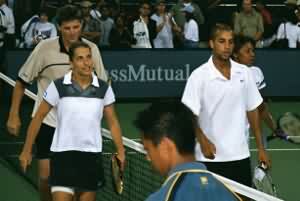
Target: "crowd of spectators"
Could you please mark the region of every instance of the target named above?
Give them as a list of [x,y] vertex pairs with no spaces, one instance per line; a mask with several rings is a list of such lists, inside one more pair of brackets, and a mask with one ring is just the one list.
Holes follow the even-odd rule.
[[[48,0],[0,0],[0,48],[3,44],[4,36],[8,48],[33,48],[42,40],[56,36],[60,33],[56,25],[56,9],[65,4],[74,4],[81,8],[83,16],[82,36],[95,43],[102,48],[191,48],[208,47],[208,38],[210,27],[217,23],[227,23],[233,26],[235,34],[240,35],[248,36],[254,39],[258,48],[276,47],[289,48],[300,48],[300,0],[283,0],[280,5],[280,14],[273,12],[272,7],[263,0],[239,0],[235,6],[228,10],[222,0],[210,0],[206,1],[192,0],[164,1],[166,0],[141,1],[131,6],[124,6],[123,1],[115,0],[94,0],[86,1],[66,0],[62,1]],[[28,8],[28,4],[31,4],[31,11],[24,12]],[[286,44],[282,43],[282,40],[287,40]],[[220,12],[220,8],[223,8],[223,12]],[[24,11],[22,16],[20,10]]]

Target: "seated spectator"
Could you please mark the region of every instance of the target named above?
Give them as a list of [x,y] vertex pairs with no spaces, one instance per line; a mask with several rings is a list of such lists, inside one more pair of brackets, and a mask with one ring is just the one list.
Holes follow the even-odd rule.
[[82,11],[83,18],[82,27],[82,36],[87,39],[97,44],[100,38],[100,34],[101,30],[100,23],[91,16],[90,14],[92,3],[89,1],[82,1],[80,4]]
[[252,0],[243,0],[242,3],[242,11],[234,17],[234,30],[235,34],[240,35],[247,36],[252,38],[256,41],[258,41],[261,39],[264,32],[263,20],[261,15],[252,8]]
[[144,147],[147,153],[147,159],[152,162],[153,167],[162,175],[167,177],[161,188],[147,198],[146,201],[226,201],[237,201],[241,199],[220,181],[214,177],[211,173],[207,171],[206,166],[202,163],[195,161],[195,144],[196,134],[195,123],[193,113],[182,104],[173,102],[162,102],[153,104],[138,114],[135,125],[140,131]]
[[276,40],[288,38],[288,47],[291,48],[297,48],[297,46],[300,47],[299,45],[300,41],[300,29],[297,25],[297,20],[298,22],[296,15],[294,11],[287,10],[285,20],[286,18],[286,22],[281,23],[278,29]]
[[151,6],[149,2],[145,1],[140,4],[139,11],[139,19],[133,22],[133,36],[136,42],[133,46],[135,48],[153,48],[153,43],[152,45],[153,40],[156,36],[156,22],[149,17],[149,16],[151,12]]
[[156,30],[157,34],[156,37],[153,42],[154,46],[154,48],[172,48],[174,47],[173,42],[172,24],[172,20],[168,14],[166,12],[166,8],[165,1],[163,0],[158,0],[156,4],[156,13],[151,16],[151,19],[155,21],[156,23]]
[[108,16],[110,16],[110,11],[108,6],[102,6],[100,12],[101,10],[100,27],[101,31],[101,35],[100,39],[98,43],[100,47],[108,47],[110,46],[109,39],[111,31],[114,25],[114,20]]
[[115,25],[111,31],[109,38],[110,47],[113,48],[130,48],[131,46],[132,37],[128,29],[125,25],[125,24],[124,20],[122,16],[118,16],[116,19],[116,21]]
[[43,40],[57,36],[57,31],[55,25],[51,23],[47,20],[49,20],[48,14],[46,10],[41,10],[39,13],[38,17],[39,17],[37,22],[35,17],[33,17],[30,22],[29,20],[28,27],[28,31],[24,30],[26,31],[24,38],[25,48],[32,48],[36,46],[41,40]]
[[193,15],[194,9],[192,6],[188,6],[182,9],[182,10],[185,14],[186,21],[184,27],[184,47],[187,48],[198,48],[199,46],[199,34],[198,25],[195,20]]

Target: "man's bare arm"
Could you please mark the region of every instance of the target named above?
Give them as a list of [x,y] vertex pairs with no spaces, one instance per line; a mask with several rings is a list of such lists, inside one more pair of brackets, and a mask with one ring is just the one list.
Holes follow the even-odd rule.
[[18,136],[21,125],[20,115],[19,115],[21,103],[24,95],[25,87],[23,83],[21,81],[17,80],[14,88],[12,97],[10,110],[8,119],[6,124],[8,132],[12,135],[14,136]]

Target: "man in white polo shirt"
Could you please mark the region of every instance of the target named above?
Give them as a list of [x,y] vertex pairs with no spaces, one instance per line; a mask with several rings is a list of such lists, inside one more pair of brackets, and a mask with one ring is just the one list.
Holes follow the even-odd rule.
[[250,154],[245,132],[248,132],[247,123],[247,117],[255,135],[257,144],[259,161],[264,163],[269,166],[270,162],[262,144],[259,124],[257,107],[262,103],[262,98],[258,91],[249,69],[245,66],[232,61],[230,58],[233,48],[233,32],[230,26],[222,24],[218,24],[212,29],[211,38],[209,42],[212,49],[212,55],[208,62],[193,71],[187,82],[182,99],[182,102],[193,111],[198,121],[197,135],[198,143],[196,147],[196,159],[206,164],[208,170],[222,175],[245,185],[251,186],[251,177]]
[[[35,81],[37,81],[38,89],[37,96],[32,117],[35,114],[38,107],[42,101],[44,92],[47,88],[51,81],[61,77],[70,70],[70,63],[68,53],[70,45],[79,40],[86,42],[91,48],[92,52],[92,58],[95,65],[95,71],[99,78],[103,80],[107,80],[107,78],[99,51],[95,44],[80,37],[81,31],[81,22],[82,16],[80,10],[73,6],[66,6],[59,9],[58,14],[58,20],[60,36],[51,39],[47,39],[40,42],[33,51],[25,63],[21,68],[18,75],[19,77],[14,88],[12,100],[7,126],[9,133],[16,136],[18,135],[21,124],[19,113],[22,99],[26,85],[31,84]],[[49,167],[50,147],[56,125],[56,112],[52,109],[51,111],[44,120],[40,130],[40,134],[36,141],[36,157],[38,158],[39,182],[39,186],[41,197],[41,201],[48,201],[52,200],[48,185]]]

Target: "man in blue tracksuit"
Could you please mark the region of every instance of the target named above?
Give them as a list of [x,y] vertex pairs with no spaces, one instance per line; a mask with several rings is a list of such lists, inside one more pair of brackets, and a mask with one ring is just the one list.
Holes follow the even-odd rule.
[[195,141],[195,127],[192,112],[182,104],[174,102],[162,102],[153,104],[148,108],[138,114],[135,124],[140,131],[145,149],[147,152],[147,157],[152,163],[155,169],[162,175],[167,175],[167,179],[159,190],[148,197],[146,201],[205,201],[235,201],[241,199],[221,182],[214,177],[211,173],[207,172],[205,165],[195,161],[194,153]]

